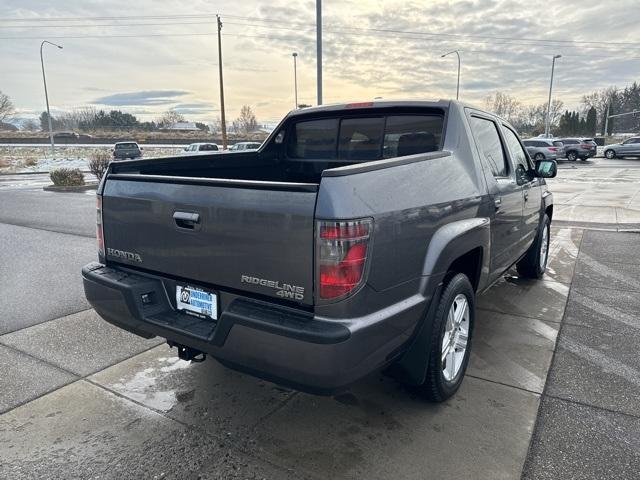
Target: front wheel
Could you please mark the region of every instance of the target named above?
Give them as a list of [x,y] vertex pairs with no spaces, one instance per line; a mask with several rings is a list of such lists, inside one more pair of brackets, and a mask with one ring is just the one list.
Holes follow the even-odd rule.
[[534,158],[535,161],[540,161],[544,160],[545,157],[544,156],[542,153],[537,153]]
[[542,221],[541,225],[535,240],[523,258],[517,263],[516,267],[519,274],[523,277],[527,278],[540,279],[544,275],[547,266],[550,238],[550,218],[545,214]]
[[615,151],[610,149],[608,150],[606,150],[604,156],[608,159],[614,159],[616,156]]
[[429,363],[425,381],[419,388],[421,394],[428,400],[434,402],[442,402],[454,395],[461,385],[469,360],[471,345],[471,341],[475,318],[475,299],[473,287],[465,274],[457,274],[450,279],[441,295],[433,322],[432,336],[429,345],[425,346],[429,351]]
[[567,159],[570,161],[576,161],[578,157],[576,152],[569,152],[567,155]]

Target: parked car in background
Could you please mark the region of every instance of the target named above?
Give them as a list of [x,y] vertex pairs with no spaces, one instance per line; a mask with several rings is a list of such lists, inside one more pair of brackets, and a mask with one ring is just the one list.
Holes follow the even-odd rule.
[[143,153],[143,148],[139,146],[136,142],[117,142],[112,150],[114,160],[118,160],[133,159],[142,157]]
[[593,139],[594,138],[562,138],[558,140],[563,143],[565,151],[566,158],[571,161],[575,161],[578,159],[584,161],[591,157],[595,156],[597,152],[597,145]]
[[56,141],[66,143],[70,142],[74,142],[78,140],[79,136],[77,133],[73,132],[57,132],[53,134],[54,141]]
[[98,260],[82,268],[87,300],[106,321],[143,337],[163,336],[183,360],[203,361],[208,353],[228,367],[315,394],[342,391],[352,383],[386,367],[432,401],[444,401],[457,391],[464,377],[473,341],[476,295],[486,290],[515,264],[521,277],[541,279],[547,266],[553,198],[544,180],[557,174],[555,160],[531,161],[513,127],[500,118],[455,101],[378,101],[293,110],[257,151],[233,152],[216,156],[174,157],[111,163],[97,192]]
[[195,155],[203,153],[210,153],[219,152],[220,150],[217,144],[213,143],[193,143],[183,148],[183,153],[187,155]]
[[261,144],[260,142],[238,142],[230,147],[228,151],[245,151],[256,150],[260,148]]
[[541,160],[548,159],[555,160],[559,158],[564,158],[565,154],[563,143],[561,141],[557,140],[542,138],[536,138],[532,139],[522,140],[531,158],[535,160]]
[[622,158],[626,156],[640,156],[640,136],[636,137],[633,137],[626,140],[619,144],[615,144],[607,145],[604,150],[604,156],[609,159],[618,158]]

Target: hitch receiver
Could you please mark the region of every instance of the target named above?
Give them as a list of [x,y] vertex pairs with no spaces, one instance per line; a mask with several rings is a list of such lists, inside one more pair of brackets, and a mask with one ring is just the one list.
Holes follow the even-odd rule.
[[192,348],[181,345],[171,341],[167,341],[170,348],[176,347],[178,351],[178,357],[183,360],[187,361],[191,361],[196,363],[200,363],[206,360],[206,353]]

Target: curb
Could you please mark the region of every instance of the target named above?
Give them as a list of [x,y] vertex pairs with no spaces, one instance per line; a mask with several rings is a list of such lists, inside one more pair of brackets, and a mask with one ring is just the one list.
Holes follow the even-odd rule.
[[568,227],[588,229],[613,231],[628,232],[640,232],[640,223],[610,223],[588,222],[557,220],[552,220],[552,226],[563,227]]
[[48,185],[43,187],[43,191],[64,192],[80,192],[97,189],[99,183],[92,183],[84,185],[76,186],[62,186]]

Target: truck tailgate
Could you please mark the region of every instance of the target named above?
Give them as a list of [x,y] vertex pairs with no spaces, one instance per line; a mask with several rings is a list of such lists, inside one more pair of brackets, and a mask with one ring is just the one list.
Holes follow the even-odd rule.
[[104,235],[107,261],[120,263],[184,279],[196,285],[200,283],[216,287],[240,290],[311,305],[313,301],[314,216],[317,184],[272,184],[268,182],[249,182],[208,179],[184,179],[175,181],[175,177],[153,178],[156,176],[111,175],[105,183],[102,202]]

